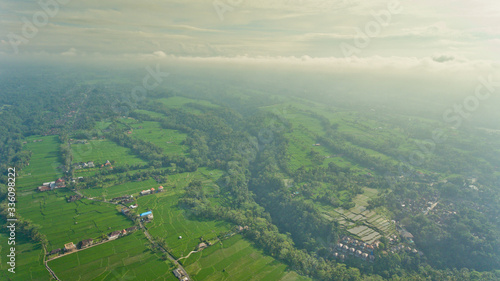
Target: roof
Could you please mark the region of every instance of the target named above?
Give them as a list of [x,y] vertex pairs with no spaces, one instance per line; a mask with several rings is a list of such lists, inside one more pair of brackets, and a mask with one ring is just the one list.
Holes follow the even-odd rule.
[[75,244],[74,246],[73,242],[69,242],[71,243],[68,243],[64,245],[65,249],[74,249],[75,248]]
[[58,248],[59,249],[55,249],[49,252],[49,254],[53,254],[58,253],[62,251],[62,249]]
[[108,236],[115,236],[120,235],[121,231],[117,230],[119,231],[115,231],[108,234]]
[[124,229],[128,232],[135,231],[137,228],[137,226],[134,226],[130,227],[126,229]]
[[82,246],[86,246],[92,243],[93,241],[93,239],[89,238],[91,239],[86,239],[81,241]]
[[38,189],[40,191],[46,191],[50,190],[50,187],[48,186],[39,186]]
[[152,214],[152,211],[150,211],[140,214],[141,218],[143,216],[146,216]]

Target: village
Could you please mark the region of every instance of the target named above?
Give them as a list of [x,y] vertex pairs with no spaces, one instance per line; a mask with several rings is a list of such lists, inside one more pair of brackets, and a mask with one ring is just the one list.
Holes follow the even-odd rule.
[[373,244],[368,244],[364,242],[357,240],[347,236],[346,236],[341,239],[341,243],[339,243],[335,246],[333,250],[335,251],[333,255],[336,258],[343,260],[349,255],[368,261],[372,262],[375,260],[374,251],[378,246],[377,242]]
[[399,235],[392,235],[389,237],[381,239],[386,243],[381,250],[381,241],[379,240],[372,243],[367,243],[349,236],[345,236],[339,240],[337,244],[331,248],[331,252],[334,258],[344,261],[346,259],[351,257],[371,262],[375,261],[378,250],[386,254],[388,250],[392,253],[407,251],[421,256],[424,254],[415,248],[413,240],[413,235],[409,232],[401,225],[394,221],[393,222],[396,226]]

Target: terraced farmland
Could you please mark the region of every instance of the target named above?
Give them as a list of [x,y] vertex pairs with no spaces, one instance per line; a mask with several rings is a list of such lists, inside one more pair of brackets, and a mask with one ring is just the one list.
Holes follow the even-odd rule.
[[309,280],[308,278],[298,275],[294,272],[289,272],[286,265],[269,256],[265,256],[262,251],[257,249],[249,242],[245,240],[239,235],[235,235],[229,239],[205,249],[202,251],[191,255],[187,260],[183,262],[186,268],[194,280],[237,280],[290,281]]
[[[10,255],[9,246],[7,243],[8,235],[5,231],[7,229],[3,228],[0,232],[0,241],[2,241],[0,248],[0,280],[27,280],[46,281],[51,280],[50,275],[43,265],[44,252],[41,244],[33,242],[21,233],[17,233],[16,238],[16,264],[15,275],[6,270],[11,267],[7,264],[8,260],[7,255]],[[7,222],[0,218],[0,223],[7,226]]]
[[137,195],[143,190],[152,188],[156,189],[159,185],[156,181],[152,179],[147,179],[149,180],[142,181],[128,182],[115,185],[112,185],[108,187],[102,187],[81,190],[81,193],[89,197],[96,197],[106,199],[111,199],[117,197],[128,195]]
[[[66,197],[75,194],[67,189],[62,189],[54,191],[49,191],[42,193],[34,193],[29,196],[30,204],[23,204],[23,208],[19,208],[19,213],[26,219],[28,219],[40,225],[40,232],[46,235],[49,242],[48,251],[63,247],[64,244],[71,242],[77,244],[79,241],[90,238],[96,238],[103,234],[106,234],[112,231],[119,230],[132,226],[132,222],[119,213],[114,205],[82,199],[68,204]],[[28,196],[24,196],[23,201],[28,200]]]
[[73,156],[73,163],[93,161],[102,164],[106,162],[106,160],[115,161],[115,165],[122,165],[126,164],[130,165],[139,164],[146,164],[146,162],[134,155],[132,153],[128,148],[120,146],[113,142],[109,140],[91,140],[86,144],[73,144],[71,145]]
[[[205,220],[191,216],[184,210],[178,206],[179,195],[161,194],[145,196],[138,198],[139,212],[151,209],[154,215],[154,220],[146,225],[151,235],[163,239],[171,250],[172,255],[177,258],[187,255],[190,251],[194,250],[200,242],[201,237],[206,240],[217,240],[217,236],[232,230],[235,227],[226,222],[222,221]],[[183,239],[178,239],[180,235]]]
[[145,121],[139,123],[131,124],[132,130],[130,135],[135,138],[141,139],[152,143],[163,149],[163,153],[169,155],[185,155],[188,148],[187,146],[181,143],[186,139],[187,135],[175,130],[163,129],[158,122]]
[[[33,153],[29,164],[24,170],[19,172],[18,183],[17,187],[24,191],[33,190],[44,182],[55,180],[62,175],[62,171],[58,167],[62,165],[60,160],[59,149],[60,142],[57,136],[38,137],[31,137],[26,139],[27,143],[23,146],[23,150],[30,151]],[[32,142],[35,140],[40,140],[42,141]]]
[[324,208],[322,212],[324,217],[331,221],[337,221],[341,227],[345,229],[355,237],[370,244],[376,241],[382,237],[396,233],[395,225],[382,215],[382,210],[378,213],[374,210],[369,211],[366,208],[368,200],[377,196],[377,190],[368,188],[364,188],[364,194],[358,194],[353,200],[356,204],[356,206],[348,210],[340,208],[334,209],[330,211]]
[[165,280],[172,281],[179,280],[170,272],[175,268],[168,260],[164,261],[159,254],[157,254],[148,249],[149,242],[141,231],[137,231],[132,234],[126,236],[103,244],[58,258],[49,262],[49,265],[61,280],[142,280],[146,281],[153,280]]
[[188,105],[193,104],[198,104],[207,107],[215,108],[219,106],[215,105],[208,101],[191,99],[189,98],[178,96],[174,96],[176,97],[173,97],[158,99],[158,103],[159,101],[167,107],[174,108],[181,108],[187,111],[195,114],[199,114],[203,112],[196,108]]

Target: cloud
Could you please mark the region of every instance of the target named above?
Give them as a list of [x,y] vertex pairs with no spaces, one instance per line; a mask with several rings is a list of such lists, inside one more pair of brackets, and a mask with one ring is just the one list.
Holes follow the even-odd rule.
[[[111,0],[107,1],[90,0],[86,1],[72,1],[61,7],[59,12],[29,42],[19,45],[20,54],[51,52],[73,55],[100,53],[104,55],[117,56],[142,52],[151,56],[163,58],[173,55],[180,57],[236,57],[247,54],[251,57],[342,57],[338,44],[345,42],[353,44],[357,29],[363,30],[367,23],[374,20],[372,14],[386,8],[390,0],[361,1],[357,0],[283,0],[271,1],[259,0],[227,1],[233,8],[224,14],[224,20],[220,20],[211,0],[175,0],[165,1],[149,0],[141,2],[126,0]],[[500,61],[500,54],[494,51],[498,46],[499,31],[492,22],[500,16],[500,5],[483,0],[477,0],[482,6],[478,8],[471,4],[461,3],[451,0],[436,1],[423,0],[418,2],[400,1],[404,12],[392,16],[390,23],[378,36],[372,38],[370,43],[358,56],[371,57],[413,57],[422,59],[432,54],[445,54],[455,57],[466,57],[471,60]],[[21,17],[30,18],[42,8],[35,2],[12,0],[4,0],[0,6],[9,14],[0,20],[0,52],[12,53],[7,37],[10,32],[22,36],[23,23]],[[487,11],[487,17],[481,19],[479,11]],[[464,15],[463,10],[472,10],[471,14]],[[434,5],[439,6],[439,12],[435,11]],[[443,59],[436,57],[435,64]]]
[[77,50],[74,48],[70,48],[70,49],[66,51],[61,53],[62,56],[76,56],[77,54]]
[[154,55],[161,58],[167,57],[167,55],[162,51],[156,51],[152,54]]
[[436,56],[432,57],[433,60],[440,63],[451,61],[453,61],[455,58],[453,56],[443,55],[439,55],[441,56]]

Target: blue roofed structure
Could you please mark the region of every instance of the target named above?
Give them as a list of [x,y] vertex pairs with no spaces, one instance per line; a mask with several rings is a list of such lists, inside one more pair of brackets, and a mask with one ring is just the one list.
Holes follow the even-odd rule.
[[151,212],[153,211],[150,211],[140,214],[140,217],[147,216],[153,213]]

